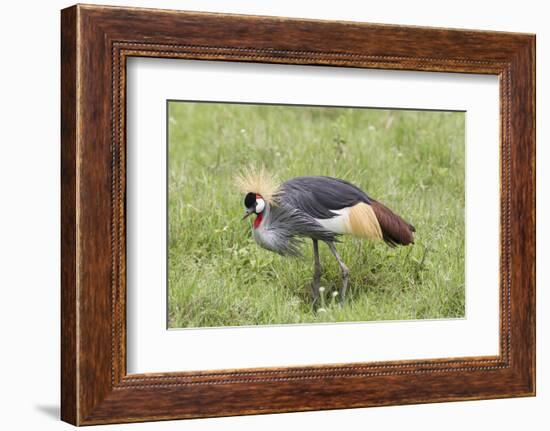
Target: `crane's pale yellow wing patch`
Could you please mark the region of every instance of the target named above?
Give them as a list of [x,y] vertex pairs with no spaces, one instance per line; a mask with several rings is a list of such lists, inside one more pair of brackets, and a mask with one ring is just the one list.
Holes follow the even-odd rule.
[[363,202],[362,202],[350,207],[348,221],[350,232],[351,234],[359,237],[377,240],[382,240],[383,238],[381,227],[375,214],[371,206]]
[[339,234],[350,234],[359,237],[374,240],[383,240],[382,231],[379,222],[371,206],[362,202],[351,207],[343,208],[339,210],[332,210],[335,216],[328,219],[316,219],[316,221],[329,231]]

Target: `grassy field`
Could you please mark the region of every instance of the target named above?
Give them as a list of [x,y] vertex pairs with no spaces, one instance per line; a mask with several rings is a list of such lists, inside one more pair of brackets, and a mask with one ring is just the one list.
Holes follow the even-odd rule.
[[[448,318],[463,317],[465,311],[464,222],[465,116],[461,113],[335,108],[322,108],[169,102],[169,163],[168,182],[169,200],[168,287],[169,327],[229,326],[327,322]],[[345,236],[337,247],[350,270],[350,283],[345,304],[340,307],[331,294],[341,286],[340,269],[325,244],[320,245],[324,293],[322,309],[316,313],[312,310],[310,293],[313,265],[311,240],[304,243],[304,257],[297,259],[282,257],[257,246],[251,235],[251,220],[241,221],[244,196],[232,186],[235,174],[252,163],[261,164],[284,180],[301,175],[327,175],[342,178],[356,184],[374,198],[386,204],[417,227],[415,246],[395,248]]]

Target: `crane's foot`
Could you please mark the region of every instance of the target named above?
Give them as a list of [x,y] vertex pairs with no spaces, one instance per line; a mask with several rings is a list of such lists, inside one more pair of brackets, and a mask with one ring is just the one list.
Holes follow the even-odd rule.
[[316,311],[319,305],[320,301],[320,282],[314,278],[314,279],[311,285],[312,305],[314,311]]
[[320,307],[321,300],[320,302],[319,297],[314,297],[311,305],[313,313],[317,313],[317,311]]
[[313,310],[315,313],[319,307],[320,300],[319,295],[320,297],[320,283],[321,273],[322,269],[321,268],[318,247],[318,241],[314,239],[313,240],[314,267],[314,272],[312,284],[312,296],[313,300],[312,304]]
[[336,259],[340,267],[342,275],[342,286],[339,292],[339,302],[341,306],[345,301],[346,293],[349,282],[349,270],[341,258],[334,245],[334,243],[330,242],[326,244],[328,244],[330,250]]
[[340,288],[338,297],[338,301],[340,305],[343,305],[345,301],[347,288],[349,279],[349,271],[347,270],[346,269],[345,274],[342,270],[343,276],[343,286]]

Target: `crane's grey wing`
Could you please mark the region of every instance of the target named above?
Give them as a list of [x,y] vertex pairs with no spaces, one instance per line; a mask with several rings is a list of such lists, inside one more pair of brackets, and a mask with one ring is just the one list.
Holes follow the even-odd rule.
[[326,219],[335,217],[334,210],[339,210],[347,207],[351,207],[361,202],[370,204],[372,200],[368,195],[356,186],[346,181],[340,179],[324,176],[306,176],[302,177],[297,177],[286,182],[281,185],[281,192],[280,199],[281,203],[300,210],[313,218],[320,219]]

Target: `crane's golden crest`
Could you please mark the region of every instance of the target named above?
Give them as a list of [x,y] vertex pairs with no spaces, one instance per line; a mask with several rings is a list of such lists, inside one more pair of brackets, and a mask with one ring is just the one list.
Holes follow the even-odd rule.
[[250,168],[246,169],[244,173],[236,176],[234,181],[238,189],[243,193],[255,193],[261,195],[265,201],[272,205],[276,203],[278,198],[282,192],[279,186],[279,183],[276,178],[269,173],[264,167],[258,168],[260,169]]

